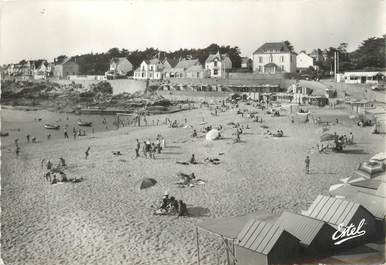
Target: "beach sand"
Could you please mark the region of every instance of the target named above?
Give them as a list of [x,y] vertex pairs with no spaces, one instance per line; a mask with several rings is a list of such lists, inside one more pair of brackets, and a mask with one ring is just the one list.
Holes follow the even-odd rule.
[[[236,114],[235,110],[223,112],[213,117],[208,109],[198,109],[169,115],[170,119],[182,121],[185,117],[194,128],[199,129],[203,119],[214,126],[222,123],[224,139],[210,142],[205,141],[204,134],[200,133],[198,138],[190,138],[193,128],[169,128],[165,125],[136,128],[126,127],[116,131],[102,132],[76,140],[57,139],[36,144],[21,144],[21,156],[16,158],[13,145],[2,150],[1,182],[2,186],[1,252],[5,264],[159,264],[196,264],[197,258],[195,227],[200,222],[220,217],[241,215],[259,211],[277,214],[284,210],[299,211],[307,208],[319,193],[326,194],[330,185],[337,183],[339,179],[352,175],[359,163],[384,150],[384,136],[370,134],[370,127],[364,128],[356,127],[343,110],[332,110],[327,107],[311,109],[315,115],[333,121],[339,116],[340,124],[330,126],[330,130],[339,134],[353,132],[356,144],[348,147],[345,153],[320,154],[313,149],[319,140],[318,126],[310,123],[291,122],[285,111],[283,117],[273,117],[263,114],[263,122],[271,131],[284,130],[285,137],[277,138],[264,135],[260,124]],[[44,170],[39,166],[42,158],[50,158],[55,164],[61,155],[69,166],[67,173],[68,177],[84,177],[84,182],[51,185],[42,178]],[[152,206],[157,206],[165,191],[187,203],[193,217],[154,216]],[[200,236],[200,248],[201,264],[222,264],[225,259],[220,239],[201,231]],[[134,159],[135,139],[154,139],[158,133],[165,137],[167,147],[153,160],[142,158]],[[190,188],[178,188],[175,184],[177,171],[193,173],[208,183]],[[234,144],[232,140],[234,129],[224,124],[232,121],[251,126],[241,137],[242,142]],[[175,161],[188,160],[193,152],[199,162],[208,157],[220,158],[220,164],[178,165]],[[153,187],[139,191],[135,184],[144,176],[156,179],[158,183]],[[304,159],[309,154],[311,161],[309,176],[304,173]],[[91,149],[89,158],[85,160],[84,153],[89,145]],[[111,151],[119,151],[124,155],[114,157]],[[151,118],[164,120],[165,115]]]

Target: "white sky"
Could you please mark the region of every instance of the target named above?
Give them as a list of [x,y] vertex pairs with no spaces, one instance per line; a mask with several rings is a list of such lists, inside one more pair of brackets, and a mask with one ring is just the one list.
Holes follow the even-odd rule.
[[23,59],[32,59],[45,58],[51,60],[58,55],[65,54],[69,56],[91,52],[104,52],[113,47],[124,48],[130,50],[154,47],[163,50],[173,50],[181,48],[203,48],[212,43],[223,45],[239,46],[243,55],[250,56],[263,42],[289,40],[294,46],[296,51],[305,50],[310,51],[314,48],[327,48],[331,46],[337,47],[341,42],[349,42],[349,50],[354,50],[363,40],[373,36],[379,37],[386,33],[385,0],[296,0],[216,1],[163,1],[159,0],[149,1],[100,1],[15,1],[3,2],[0,15],[0,64],[17,62]]

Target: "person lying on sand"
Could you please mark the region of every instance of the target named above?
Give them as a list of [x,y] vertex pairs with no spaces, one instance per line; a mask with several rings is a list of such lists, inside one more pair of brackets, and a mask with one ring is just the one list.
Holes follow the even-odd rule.
[[112,152],[114,156],[118,156],[122,155],[120,151],[112,151]]
[[212,158],[207,157],[204,161],[209,162],[215,165],[221,164],[220,163],[220,159],[216,158]]

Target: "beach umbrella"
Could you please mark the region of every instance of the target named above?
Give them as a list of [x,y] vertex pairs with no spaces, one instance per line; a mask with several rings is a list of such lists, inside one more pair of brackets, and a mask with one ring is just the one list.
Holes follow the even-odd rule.
[[320,137],[320,140],[321,142],[326,141],[331,141],[335,140],[337,136],[333,134],[326,133],[324,134]]
[[139,190],[145,189],[153,186],[158,182],[154,179],[150,178],[144,178],[139,181],[138,180],[137,186]]
[[375,161],[367,161],[369,162],[364,162],[360,163],[360,164],[357,171],[355,173],[362,177],[368,178],[372,178],[379,175],[385,171],[383,163]]
[[217,139],[219,136],[219,131],[215,129],[213,129],[209,131],[206,135],[206,140],[211,141]]

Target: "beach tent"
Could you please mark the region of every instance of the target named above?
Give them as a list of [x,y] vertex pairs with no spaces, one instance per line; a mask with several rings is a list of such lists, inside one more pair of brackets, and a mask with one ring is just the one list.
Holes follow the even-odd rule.
[[237,265],[250,265],[252,260],[256,264],[291,264],[299,258],[301,252],[300,249],[299,239],[279,226],[278,224],[252,219],[246,224],[238,235],[236,241],[236,249]]
[[151,178],[144,178],[139,181],[138,180],[137,186],[139,190],[145,189],[153,186],[157,183],[157,181]]
[[276,223],[286,231],[290,233],[297,238],[300,239],[300,243],[304,250],[304,254],[309,257],[325,257],[331,253],[334,248],[333,242],[331,236],[336,230],[330,225],[323,221],[315,219],[299,214],[285,211],[281,215],[277,220]]
[[357,171],[355,171],[356,174],[362,177],[369,178],[367,179],[372,178],[382,174],[385,172],[385,166],[382,162],[374,161],[368,161],[360,163]]
[[199,231],[204,231],[217,236],[222,240],[224,249],[225,249],[227,257],[227,265],[235,264],[233,263],[236,262],[236,254],[238,261],[240,254],[236,252],[236,246],[235,242],[238,235],[248,221],[252,219],[267,220],[271,220],[275,218],[267,213],[262,211],[258,211],[253,213],[241,216],[231,217],[225,217],[209,220],[199,223],[196,227],[197,253],[197,264],[200,264],[200,248]]
[[214,129],[210,130],[206,135],[206,140],[210,141],[214,140],[218,138],[220,134],[218,130]]
[[364,218],[365,222],[362,226],[362,230],[366,230],[366,234],[362,236],[345,242],[341,244],[341,247],[351,247],[366,243],[370,240],[373,240],[380,231],[378,231],[376,226],[377,222],[373,214],[359,203],[354,200],[318,195],[317,197],[308,209],[308,210],[302,212],[302,214],[328,223],[336,229],[339,225],[348,226],[352,224],[356,227],[358,227]]

